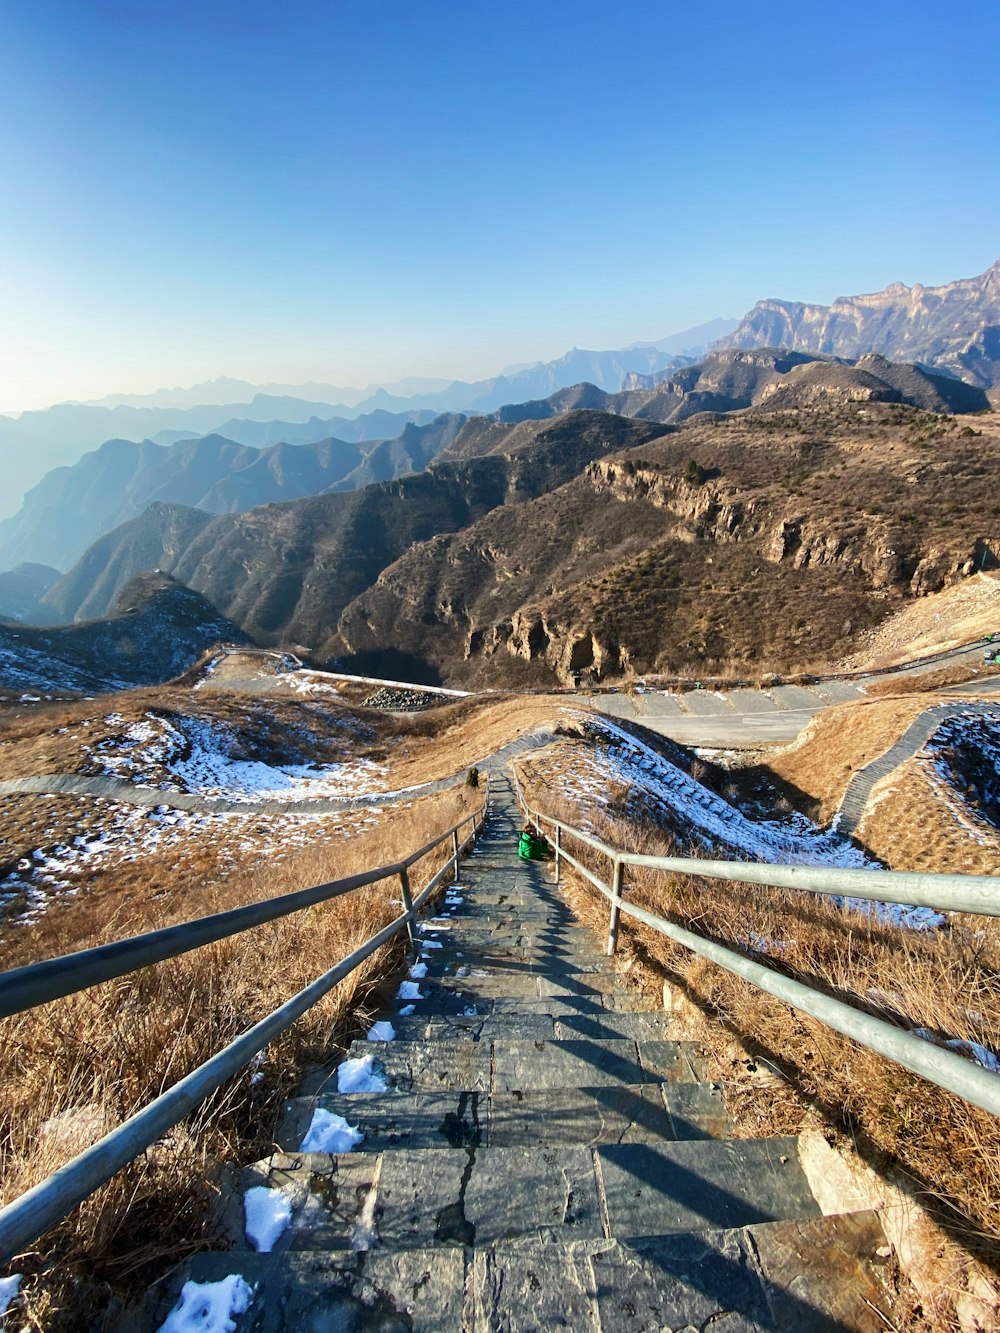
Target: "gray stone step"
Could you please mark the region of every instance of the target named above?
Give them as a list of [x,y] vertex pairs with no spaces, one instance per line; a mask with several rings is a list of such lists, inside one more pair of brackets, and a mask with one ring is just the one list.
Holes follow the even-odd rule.
[[650,1083],[638,1084],[615,1083],[591,1088],[551,1087],[512,1092],[450,1092],[343,1095],[324,1093],[312,1098],[296,1098],[284,1106],[276,1142],[284,1153],[298,1152],[318,1107],[341,1117],[365,1136],[354,1154],[387,1151],[397,1147],[445,1149],[474,1146],[511,1146],[536,1143],[593,1147],[603,1143],[668,1141],[678,1139],[724,1138],[731,1130],[719,1085],[706,1083]]
[[696,1329],[732,1333],[879,1333],[898,1324],[881,1275],[885,1240],[876,1214],[861,1212],[799,1221],[781,1221],[624,1241],[602,1237],[559,1242],[549,1237],[475,1247],[377,1248],[355,1252],[288,1251],[257,1255],[246,1251],[198,1253],[148,1300],[142,1328],[158,1328],[176,1302],[184,1280],[210,1284],[237,1273],[254,1290],[250,1308],[235,1319],[237,1333],[315,1333],[324,1329],[353,1333],[529,1333],[570,1328],[575,1333],[641,1333]]
[[222,1233],[235,1242],[239,1231],[242,1193],[254,1183],[285,1191],[292,1201],[292,1222],[278,1242],[279,1248],[350,1249],[366,1216],[382,1247],[411,1248],[453,1244],[480,1245],[544,1233],[562,1240],[611,1236],[620,1239],[817,1216],[820,1212],[799,1164],[796,1138],[749,1140],[689,1140],[603,1144],[593,1148],[532,1142],[492,1147],[474,1143],[451,1150],[397,1147],[380,1152],[342,1154],[300,1153],[279,1154],[242,1172],[224,1207]]
[[703,1081],[706,1073],[705,1062],[697,1045],[663,1040],[597,1039],[579,1036],[548,1040],[507,1036],[470,1041],[355,1041],[350,1048],[349,1058],[372,1057],[376,1069],[396,1093],[439,1091],[478,1092],[516,1092],[540,1088],[597,1087],[615,1083],[636,1084],[664,1081]]

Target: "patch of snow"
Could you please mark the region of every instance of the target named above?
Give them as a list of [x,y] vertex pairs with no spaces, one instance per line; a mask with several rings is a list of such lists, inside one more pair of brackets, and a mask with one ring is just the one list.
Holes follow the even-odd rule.
[[424,998],[416,981],[403,981],[400,985],[396,993],[396,998],[407,1001],[416,1000],[421,1000]]
[[981,1067],[995,1073],[1000,1073],[1000,1056],[977,1042],[960,1038],[942,1039],[929,1029],[920,1027],[913,1030],[915,1035],[934,1044],[970,1057]]
[[389,1085],[375,1066],[374,1056],[370,1055],[344,1060],[337,1068],[338,1092],[342,1094],[380,1092],[388,1091]]
[[[705,848],[719,855],[769,864],[875,869],[880,866],[833,827],[822,829],[797,812],[779,821],[755,821],[629,733],[607,720],[580,716],[585,731],[604,740],[606,745],[591,752],[589,769],[581,762],[565,785],[570,793],[594,807],[607,805],[607,787],[614,782],[632,788],[652,806],[681,817]],[[910,929],[923,930],[940,926],[945,918],[931,909],[830,895],[833,900],[843,906]]]
[[[325,1153],[349,1153],[365,1138],[363,1133],[349,1124],[345,1118],[322,1107],[316,1107],[310,1125],[298,1151]],[[385,1085],[379,1088],[348,1087],[341,1086],[340,1073],[338,1069],[338,1091],[384,1091]],[[351,1061],[345,1063],[360,1064],[364,1061]],[[350,1074],[346,1081],[351,1082]]]
[[6,1314],[11,1304],[17,1297],[23,1277],[20,1273],[0,1279],[0,1320]]
[[393,1027],[390,1021],[386,1020],[380,1020],[375,1023],[369,1031],[367,1035],[367,1040],[377,1042],[389,1042],[394,1040],[396,1035]]
[[416,1006],[413,1003],[402,1006],[398,1011],[398,1015],[402,1017],[408,1017],[414,1015]]
[[245,1229],[247,1238],[259,1254],[272,1252],[275,1243],[291,1222],[293,1207],[293,1197],[289,1190],[280,1188],[274,1189],[264,1186],[251,1187],[244,1195]]
[[436,940],[426,939],[421,942],[422,949],[427,950],[439,950],[443,948],[442,943]]
[[421,961],[417,961],[411,965],[408,971],[409,977],[415,980],[419,980],[426,977],[428,969],[427,964]]
[[235,1333],[236,1323],[233,1316],[245,1313],[250,1308],[256,1288],[248,1285],[241,1275],[232,1274],[216,1282],[200,1283],[189,1281],[184,1284],[178,1304],[160,1327],[159,1333]]

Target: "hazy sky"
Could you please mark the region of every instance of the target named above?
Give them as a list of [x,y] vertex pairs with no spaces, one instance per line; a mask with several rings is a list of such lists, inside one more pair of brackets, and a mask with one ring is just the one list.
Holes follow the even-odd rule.
[[0,411],[232,375],[258,381],[319,379],[355,385],[412,374],[481,377],[512,361],[553,358],[574,345],[605,348],[656,337],[720,315],[739,315],[765,295],[824,301],[898,280],[937,283],[982,271],[999,255],[1000,2],[845,0],[830,4],[575,0],[409,0],[0,0]]

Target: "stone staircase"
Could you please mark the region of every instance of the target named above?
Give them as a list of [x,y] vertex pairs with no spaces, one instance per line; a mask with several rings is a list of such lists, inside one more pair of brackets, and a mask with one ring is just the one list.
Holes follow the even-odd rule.
[[841,834],[852,837],[856,834],[875,784],[918,753],[944,723],[954,718],[965,716],[996,716],[997,704],[965,700],[961,704],[939,703],[927,709],[914,720],[891,747],[857,772],[849,781],[833,823]]
[[[354,1043],[350,1057],[371,1057],[388,1090],[339,1094],[336,1071],[287,1106],[275,1156],[241,1170],[234,1168],[220,1221],[220,1242],[234,1248],[199,1254],[157,1298],[143,1328],[160,1328],[186,1278],[208,1284],[238,1273],[255,1291],[247,1311],[232,1316],[239,1333],[435,1330],[476,1332],[693,1330],[870,1333],[894,1327],[878,1274],[886,1239],[871,1212],[823,1216],[801,1168],[796,1138],[733,1139],[720,1087],[707,1081],[700,1048],[671,1038],[669,1018],[623,984],[550,882],[551,869],[516,860],[518,814],[508,780],[494,780],[490,820],[442,914],[423,926],[425,974],[411,1015],[392,1017],[395,1041]],[[244,1235],[244,1195],[258,1185],[282,1191],[292,1217],[270,1253],[254,1253]],[[341,1117],[365,1136],[351,1153],[309,1153],[299,1149],[318,1109]]]

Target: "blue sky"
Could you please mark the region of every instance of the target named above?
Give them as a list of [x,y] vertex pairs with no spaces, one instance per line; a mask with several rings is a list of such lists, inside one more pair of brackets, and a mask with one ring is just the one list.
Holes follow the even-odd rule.
[[1000,18],[997,0],[968,0],[964,6],[844,0],[835,5],[565,0],[404,4],[394,0],[218,0],[0,0],[0,411],[235,374],[258,382],[318,379],[357,385],[413,374],[479,378],[509,362],[553,358],[571,346],[610,347],[660,336],[720,315],[739,315],[765,295],[823,301],[897,281],[937,283],[982,271],[1000,255],[1000,101],[996,89]]

